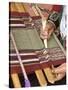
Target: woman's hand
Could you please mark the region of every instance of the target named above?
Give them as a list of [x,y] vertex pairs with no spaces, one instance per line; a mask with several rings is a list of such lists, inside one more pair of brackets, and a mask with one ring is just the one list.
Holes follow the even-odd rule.
[[40,36],[42,39],[46,39],[50,38],[50,37],[54,30],[54,26],[51,22],[47,22],[44,30],[43,31],[43,27],[42,29],[41,27]]
[[59,66],[60,67],[55,68],[55,72],[57,75],[56,81],[60,80],[65,76],[66,72],[66,63],[64,63]]

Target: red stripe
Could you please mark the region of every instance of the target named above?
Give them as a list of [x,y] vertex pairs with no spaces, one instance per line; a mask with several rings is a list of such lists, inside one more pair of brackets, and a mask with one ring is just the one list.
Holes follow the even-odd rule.
[[25,17],[29,17],[29,14],[28,13],[24,13],[14,12],[9,12],[9,16],[13,18],[20,18]]
[[53,7],[52,11],[60,12],[62,9],[62,5],[53,5]]

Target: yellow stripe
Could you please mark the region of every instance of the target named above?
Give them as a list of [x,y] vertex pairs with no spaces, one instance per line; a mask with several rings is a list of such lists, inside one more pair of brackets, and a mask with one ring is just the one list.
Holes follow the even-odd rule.
[[22,13],[26,12],[25,11],[25,10],[22,3],[15,3],[15,5],[18,11]]
[[12,77],[13,84],[15,88],[20,88],[21,86],[18,76],[18,74],[14,73],[16,74],[11,74],[11,79]]
[[40,85],[42,86],[46,86],[47,84],[47,82],[42,71],[43,70],[36,70],[35,73],[39,82]]
[[17,11],[17,9],[15,5],[15,3],[10,3],[10,10],[11,12],[16,11]]
[[50,68],[46,68],[45,67],[44,72],[47,78],[50,83],[54,84],[55,80],[55,78],[53,74],[51,69]]

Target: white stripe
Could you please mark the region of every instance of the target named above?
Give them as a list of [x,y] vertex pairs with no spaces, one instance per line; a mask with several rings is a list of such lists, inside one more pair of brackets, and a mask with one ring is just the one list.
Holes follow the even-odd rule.
[[[39,61],[39,59],[29,59],[25,60],[22,60],[22,63],[31,62]],[[10,61],[10,64],[18,64],[20,62],[17,60],[13,61]]]
[[21,18],[11,18],[8,20],[21,20]]
[[[19,53],[20,56],[32,55],[37,55],[34,53]],[[17,54],[16,53],[13,53],[9,54],[9,56],[17,56]]]
[[20,26],[25,26],[25,24],[8,24],[11,26],[17,26],[15,27]]

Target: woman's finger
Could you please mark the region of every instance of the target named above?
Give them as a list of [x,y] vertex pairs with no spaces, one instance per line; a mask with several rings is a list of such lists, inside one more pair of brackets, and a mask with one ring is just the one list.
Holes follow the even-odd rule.
[[59,81],[59,80],[63,79],[63,78],[65,75],[65,73],[60,73],[62,74],[58,74],[55,80],[55,81]]

